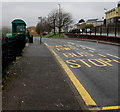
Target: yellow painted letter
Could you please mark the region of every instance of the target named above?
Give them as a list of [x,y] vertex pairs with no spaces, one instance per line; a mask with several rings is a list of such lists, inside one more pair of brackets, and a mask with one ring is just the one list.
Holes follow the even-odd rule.
[[82,66],[80,65],[74,62],[77,62],[74,60],[66,60],[66,63],[70,64],[70,67],[75,68],[80,68]]

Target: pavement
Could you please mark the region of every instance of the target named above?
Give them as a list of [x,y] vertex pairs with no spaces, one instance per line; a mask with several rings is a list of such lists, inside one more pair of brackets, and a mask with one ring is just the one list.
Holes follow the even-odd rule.
[[76,96],[68,82],[66,77],[64,73],[57,62],[54,58],[52,54],[48,49],[43,43],[40,46],[39,40],[35,38],[34,43],[29,44],[24,50],[22,57],[21,57],[9,67],[8,71],[9,77],[2,92],[2,107],[3,111],[6,110],[81,110],[81,108]]

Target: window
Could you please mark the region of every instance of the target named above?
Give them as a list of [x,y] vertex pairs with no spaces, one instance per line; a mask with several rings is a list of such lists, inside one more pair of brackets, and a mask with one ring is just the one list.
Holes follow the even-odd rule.
[[26,26],[21,25],[17,26],[17,32],[25,32],[25,27]]

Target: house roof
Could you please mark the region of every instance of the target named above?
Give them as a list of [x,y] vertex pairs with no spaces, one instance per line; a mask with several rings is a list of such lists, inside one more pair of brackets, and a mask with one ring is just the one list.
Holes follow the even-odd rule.
[[111,12],[116,10],[115,9],[115,8],[112,9],[108,11],[104,13],[106,13],[106,14]]
[[95,22],[99,19],[89,19],[85,22]]
[[[107,12],[104,13],[106,14],[116,10],[116,7],[114,9],[113,7],[110,11],[109,9]],[[119,6],[120,8],[120,0],[117,5],[118,8]]]
[[13,25],[14,23],[21,24],[25,24],[26,26],[26,24],[23,20],[19,19],[16,19],[12,21]]

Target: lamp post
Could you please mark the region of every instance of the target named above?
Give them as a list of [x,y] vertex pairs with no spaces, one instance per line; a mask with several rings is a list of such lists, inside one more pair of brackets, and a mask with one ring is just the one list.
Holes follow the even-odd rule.
[[[38,17],[39,24],[39,28],[40,28],[40,24],[40,22],[42,26],[42,17]],[[40,31],[40,45],[42,41],[42,34],[41,29],[38,30]]]

